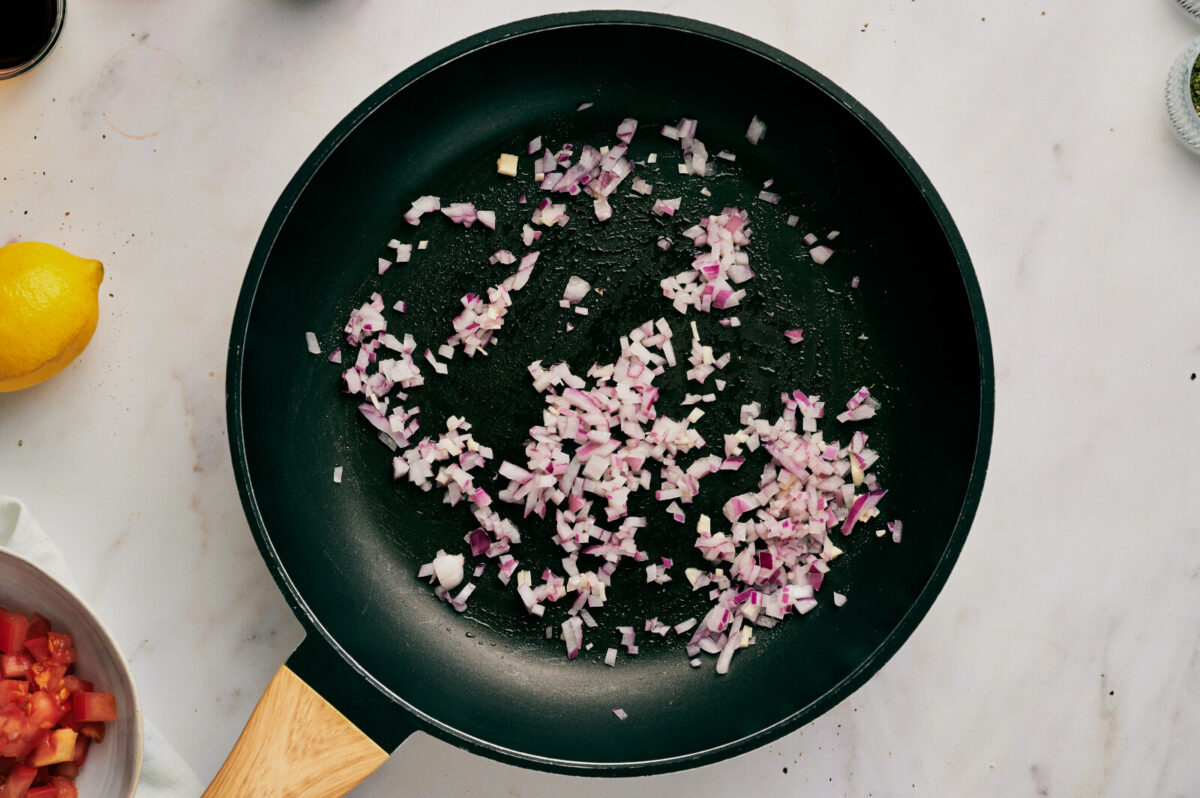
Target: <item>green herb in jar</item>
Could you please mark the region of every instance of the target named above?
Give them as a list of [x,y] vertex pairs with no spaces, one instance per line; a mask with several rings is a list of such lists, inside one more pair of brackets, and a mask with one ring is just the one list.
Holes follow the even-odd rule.
[[1196,61],[1193,65],[1190,78],[1191,95],[1192,103],[1196,110],[1197,114],[1200,114],[1200,57]]

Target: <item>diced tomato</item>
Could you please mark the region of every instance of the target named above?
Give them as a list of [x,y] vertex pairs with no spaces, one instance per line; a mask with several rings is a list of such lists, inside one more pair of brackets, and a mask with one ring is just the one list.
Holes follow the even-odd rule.
[[103,742],[106,732],[106,725],[102,722],[89,722],[80,724],[79,734],[90,739],[94,742],[99,743]]
[[16,766],[9,772],[8,776],[0,790],[0,798],[24,798],[37,773],[36,768],[21,764]]
[[33,638],[27,638],[24,643],[25,648],[33,657],[36,662],[43,662],[49,658],[48,638],[45,636]]
[[43,738],[26,758],[27,763],[35,767],[39,767],[72,761],[77,733],[73,730],[59,727]]
[[55,787],[56,791],[55,798],[78,798],[78,791],[73,779],[55,776],[50,777],[50,784]]
[[117,719],[116,697],[111,693],[96,692],[94,684],[71,673],[77,656],[71,635],[52,631],[50,620],[38,614],[26,616],[0,608],[0,798],[79,798],[75,782],[92,744],[104,740],[107,721]]
[[[22,728],[15,736],[6,740],[0,751],[0,756],[7,756],[20,759],[25,757],[37,744],[42,737],[46,736],[47,732],[25,723]],[[4,795],[0,793],[0,798]]]
[[17,654],[8,654],[0,655],[0,673],[6,679],[21,679],[26,678],[29,670],[33,663],[32,657],[28,653],[22,652]]
[[[56,764],[46,769],[46,772],[50,775],[69,778],[73,779],[78,777],[79,772],[79,768],[73,761]],[[77,739],[77,747],[79,741]]]
[[115,695],[111,693],[79,692],[72,695],[74,716],[77,721],[84,723],[95,721],[102,722],[116,720],[117,714]]
[[50,659],[43,661],[35,662],[30,668],[30,677],[40,690],[49,692],[57,697],[64,685],[64,681],[69,666]]
[[[87,736],[79,735],[76,740],[75,749],[75,754],[71,763],[77,770],[83,766],[86,760],[91,741]],[[55,775],[69,775],[64,772]]]
[[68,634],[49,632],[47,636],[47,646],[50,657],[56,662],[65,665],[69,665],[75,662],[76,656],[72,637]]
[[23,615],[0,608],[0,652],[7,654],[15,654],[20,652],[25,645],[29,624],[29,620]]
[[7,709],[0,710],[0,757],[15,756],[7,751],[8,741],[16,739],[25,731],[28,725],[27,717],[24,709],[12,706]]
[[28,683],[22,680],[10,679],[2,679],[0,683],[0,710],[12,705],[22,708],[28,703],[29,689]]
[[39,613],[34,612],[29,618],[29,628],[27,634],[27,638],[45,637],[53,629],[50,621]]
[[28,715],[29,721],[34,727],[43,730],[48,730],[54,728],[64,713],[63,710],[53,696],[44,691],[36,691],[30,695]]
[[72,674],[67,674],[63,680],[63,686],[69,693],[73,694],[79,692],[92,692],[94,689],[94,683],[90,681],[78,678]]

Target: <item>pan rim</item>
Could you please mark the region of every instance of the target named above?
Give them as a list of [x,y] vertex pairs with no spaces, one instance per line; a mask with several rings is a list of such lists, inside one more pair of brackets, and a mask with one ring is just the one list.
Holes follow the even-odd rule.
[[[916,161],[883,124],[847,92],[797,58],[744,34],[684,17],[636,11],[580,11],[537,16],[495,27],[446,46],[402,71],[362,101],[327,134],[293,175],[269,214],[251,257],[236,305],[227,360],[226,407],[231,457],[240,498],[255,541],[280,591],[309,636],[320,635],[320,643],[328,646],[368,683],[409,714],[413,727],[470,751],[511,764],[566,774],[632,776],[669,772],[716,762],[758,748],[816,719],[856,691],[888,661],[918,626],[945,584],[965,542],[981,498],[992,441],[995,393],[991,341],[982,294],[968,251],[941,197]],[[980,413],[974,456],[963,502],[946,546],[917,599],[878,646],[826,694],[792,715],[740,738],[703,750],[659,759],[622,762],[596,762],[565,760],[511,749],[460,731],[411,705],[364,669],[329,633],[306,602],[279,557],[257,503],[246,453],[241,403],[242,376],[245,346],[259,285],[276,240],[295,205],[326,160],[377,108],[420,78],[449,63],[503,40],[557,29],[603,25],[652,27],[695,35],[739,48],[769,60],[806,80],[856,118],[883,145],[924,197],[951,249],[963,283],[975,331],[980,374]]]

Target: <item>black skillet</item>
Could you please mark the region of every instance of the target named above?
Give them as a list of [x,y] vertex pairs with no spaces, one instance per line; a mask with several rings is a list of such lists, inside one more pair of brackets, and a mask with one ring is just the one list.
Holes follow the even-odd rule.
[[[693,767],[758,747],[817,717],[866,681],[911,634],[949,575],[980,499],[993,424],[993,372],[984,306],[965,247],[945,207],[918,166],[880,122],[829,80],[785,53],[727,30],[673,17],[625,11],[544,16],[495,29],[450,46],[403,72],[365,101],[331,132],[291,180],[264,227],[238,301],[228,361],[228,415],[234,467],[246,512],[263,556],[308,635],[272,684],[209,794],[241,795],[266,786],[284,795],[299,778],[317,795],[347,791],[414,730],[425,731],[474,752],[519,765],[575,774],[636,775]],[[861,384],[884,403],[877,417],[861,425],[883,456],[876,470],[889,492],[880,521],[848,538],[813,612],[757,634],[758,644],[738,653],[728,676],[689,667],[681,637],[639,635],[642,652],[607,669],[600,659],[619,638],[613,627],[656,617],[674,623],[705,609],[681,577],[666,587],[645,584],[640,567],[620,569],[589,651],[572,663],[544,627],[561,623],[565,607],[533,619],[496,580],[493,561],[463,615],[436,599],[415,571],[439,549],[462,550],[469,512],[390,478],[390,455],[339,388],[338,367],[305,351],[304,332],[315,331],[326,353],[339,344],[346,315],[374,291],[409,304],[407,314],[390,313],[390,329],[434,348],[447,336],[459,295],[499,283],[511,269],[485,260],[501,246],[520,252],[519,230],[531,210],[517,195],[536,196],[525,142],[611,144],[617,123],[626,116],[641,120],[631,151],[643,175],[658,196],[683,198],[675,219],[651,216],[649,199],[616,192],[613,219],[598,223],[585,196],[570,201],[571,222],[538,242],[541,258],[489,357],[462,357],[413,395],[429,435],[452,413],[468,417],[477,438],[518,463],[526,429],[540,418],[541,397],[528,385],[527,363],[569,361],[577,372],[617,357],[617,337],[645,320],[665,316],[686,345],[688,319],[697,319],[706,342],[738,356],[722,376],[730,383],[698,425],[710,442],[735,425],[738,405],[756,400],[777,413],[779,392],[799,388],[827,399],[831,417]],[[694,249],[680,231],[729,203],[750,209],[754,278],[747,301],[734,311],[678,316],[659,293],[658,280],[687,267]],[[630,507],[653,522],[637,539],[648,552],[691,565],[694,519],[750,485],[763,464],[754,461],[740,472],[707,480],[683,528],[651,500]],[[679,147],[657,131],[684,116],[696,118],[708,151],[733,150],[737,162],[716,161],[718,176],[706,180],[678,175]],[[422,193],[498,210],[498,230],[462,229],[435,213],[414,229],[400,217]],[[516,555],[535,572],[559,562],[544,525],[510,514],[526,535]],[[607,290],[587,298],[588,317],[563,312],[556,303],[571,273]],[[380,278],[375,265],[392,237],[430,245]],[[800,237],[838,229],[833,259],[814,265]],[[503,151],[522,155],[517,180],[496,176],[495,159]],[[663,408],[683,397],[682,374],[663,376]],[[873,532],[891,517],[905,522],[900,546]],[[769,125],[757,147],[743,137],[754,114]],[[755,198],[768,177],[782,198],[778,207]],[[803,327],[802,344],[788,345],[782,331]],[[832,589],[850,596],[840,609],[828,599]],[[715,322],[733,314],[744,323],[736,329]],[[304,713],[304,721],[280,719],[280,710]],[[289,767],[264,766],[272,756],[290,759]],[[828,436],[849,435],[828,418]]]

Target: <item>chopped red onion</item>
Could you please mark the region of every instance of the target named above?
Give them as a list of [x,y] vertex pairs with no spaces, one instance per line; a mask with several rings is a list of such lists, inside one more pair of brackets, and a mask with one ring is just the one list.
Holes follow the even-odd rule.
[[584,102],[580,103],[576,110],[581,111],[586,110],[594,106],[594,102]]
[[754,115],[749,125],[745,135],[747,140],[752,144],[757,145],[765,133],[766,125]]
[[465,558],[460,554],[452,555],[440,550],[432,563],[432,572],[440,586],[447,590],[452,590],[462,582],[464,575],[464,566]]
[[424,214],[439,210],[441,207],[439,198],[435,196],[423,196],[412,202],[410,210],[404,214],[405,221],[414,226],[419,224],[420,217]]
[[785,331],[784,335],[786,336],[791,344],[799,344],[803,339],[803,329],[795,329],[791,330]]
[[[754,626],[771,627],[790,613],[811,612],[830,561],[842,553],[827,534],[839,524],[845,534],[877,514],[876,505],[884,495],[870,469],[879,456],[865,447],[866,435],[856,432],[848,446],[825,442],[816,425],[825,415],[821,399],[797,391],[783,395],[783,415],[771,423],[756,402],[742,407],[741,429],[724,436],[724,451],[676,462],[706,444],[692,426],[705,414],[696,404],[715,401],[715,392],[684,397],[692,412],[678,421],[660,412],[655,378],[676,363],[670,326],[662,319],[640,325],[621,339],[621,357],[576,376],[566,364],[528,366],[535,389],[546,396],[543,425],[530,428],[524,467],[502,462],[497,471],[507,483],[496,498],[554,522],[554,539],[564,550],[565,579],[545,568],[538,585],[507,551],[521,540],[515,526],[495,513],[489,492],[473,484],[469,471],[483,466],[492,453],[471,439],[467,422],[451,416],[444,434],[415,443],[418,408],[388,407],[390,392],[402,402],[424,380],[412,358],[417,344],[406,334],[403,343],[387,332],[381,297],[374,295],[346,323],[347,342],[359,349],[354,365],[343,374],[347,391],[365,397],[360,409],[388,446],[405,450],[393,460],[393,473],[425,490],[441,487],[449,505],[467,499],[479,525],[464,536],[472,557],[498,558],[502,584],[517,573],[517,592],[528,612],[536,616],[573,593],[561,632],[570,659],[594,646],[583,642],[583,626],[597,625],[590,611],[604,604],[614,569],[626,559],[643,564],[647,581],[666,584],[671,563],[638,549],[634,535],[649,521],[627,515],[630,494],[653,489],[654,472],[661,475],[656,495],[680,524],[705,475],[744,467],[747,451],[763,448],[771,455],[756,488],[727,500],[722,530],[701,515],[695,545],[713,571],[686,570],[692,589],[711,588],[712,607],[702,621],[692,617],[674,626],[676,634],[693,633],[685,648],[695,667],[701,651],[717,655],[717,673],[725,673],[736,650],[755,643]],[[698,249],[690,270],[662,280],[663,293],[680,313],[737,307],[747,293],[734,287],[754,278],[745,246],[749,243],[749,215],[728,207],[684,231]],[[624,156],[638,123],[628,118],[617,128],[618,145],[598,148],[566,144],[535,161],[536,178],[546,192],[590,195],[599,220],[611,217],[610,194],[634,167]],[[538,254],[527,253],[514,274],[482,296],[467,293],[452,336],[436,353],[448,361],[459,344],[470,355],[491,345],[516,292],[527,283]],[[685,118],[662,132],[680,142],[684,173],[712,175],[706,147],[696,139],[697,121]],[[495,225],[494,214],[460,202],[442,208],[437,197],[421,197],[405,219],[416,225],[421,214],[440,209],[453,223]],[[702,382],[732,361],[730,352],[717,357],[694,327],[687,377]],[[537,204],[530,222],[550,227],[568,223],[567,205],[546,199]],[[469,583],[452,599],[449,592],[461,582],[462,556],[438,552],[441,559],[459,557],[458,583],[437,585],[436,595],[462,613],[475,585]],[[584,316],[587,281],[571,276],[561,302]],[[869,417],[879,404],[863,390],[847,403],[846,421]],[[653,202],[654,214],[673,217],[680,208],[681,198]],[[621,644],[631,656],[638,651],[632,627],[623,627]],[[543,234],[524,223],[521,237],[527,248]],[[746,137],[756,144],[766,127],[755,117]],[[646,631],[663,636],[673,627],[648,618]],[[500,249],[488,261],[512,265],[516,256]],[[426,348],[426,361],[440,374],[449,369]],[[634,194],[650,194],[652,186],[635,176]],[[759,198],[779,203],[768,179]],[[431,562],[418,573],[441,582]],[[794,344],[803,339],[799,329],[784,332]],[[815,263],[822,256],[814,238],[809,244]],[[606,651],[605,662],[614,666],[618,649]],[[739,327],[738,317],[725,317],[722,326]],[[534,156],[542,146],[540,136],[527,149]],[[671,239],[660,235],[657,244],[666,250]],[[601,565],[588,571],[585,554]],[[393,240],[398,262],[404,246]],[[382,358],[388,349],[400,357]]]
[[585,280],[572,274],[569,279],[563,295],[563,299],[570,304],[576,304],[581,301],[591,289],[591,285]]
[[563,639],[566,646],[568,659],[574,659],[579,655],[583,642],[582,620],[578,617],[571,617],[564,621],[561,626]]
[[613,713],[619,719],[623,721],[627,719],[628,715],[622,708],[613,708]]
[[[442,213],[450,219],[453,223],[462,224],[466,227],[471,227],[478,218],[478,214],[473,203],[465,202],[457,202],[441,208]],[[494,212],[493,214],[493,229],[494,227]]]
[[680,206],[681,202],[681,198],[668,199],[670,200],[663,199],[657,200],[652,207],[652,211],[657,215],[662,216],[662,215],[673,216]]
[[333,483],[341,483],[343,471],[343,467],[339,466],[334,468],[333,473]]
[[813,261],[818,265],[824,265],[833,254],[834,251],[828,247],[823,245],[819,245],[810,249],[809,253]]
[[758,199],[765,201],[772,204],[779,204],[781,196],[777,193],[764,190],[759,192]]
[[306,342],[308,351],[312,354],[320,354],[321,352],[315,333],[310,331],[305,333]]

